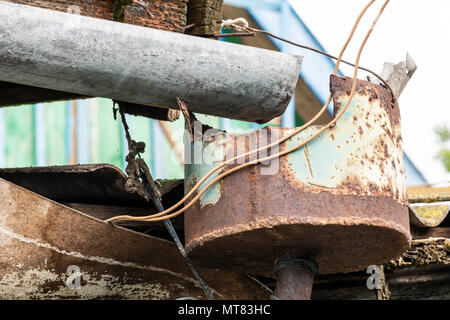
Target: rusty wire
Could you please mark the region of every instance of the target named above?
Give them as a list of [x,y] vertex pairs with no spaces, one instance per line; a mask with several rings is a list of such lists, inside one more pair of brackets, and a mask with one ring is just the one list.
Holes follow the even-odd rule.
[[[145,152],[145,143],[134,141],[131,137],[123,108],[120,104],[118,110],[115,107],[116,101],[114,101],[113,112],[115,119],[119,110],[129,149],[129,154],[125,157],[128,164],[126,169],[127,177],[126,187],[128,191],[135,192],[143,191],[146,201],[152,199],[157,210],[164,211],[160,192],[153,178],[147,165],[139,154]],[[183,257],[186,263],[191,270],[204,292],[208,300],[214,300],[211,290],[202,278],[188,257],[176,231],[173,226],[170,220],[167,217],[164,221],[165,226],[170,235],[177,246],[180,253]]]
[[[138,217],[125,215],[113,217],[105,221],[114,222],[124,220],[141,221],[154,222],[169,219],[178,215],[189,209],[214,183],[236,171],[248,166],[271,160],[275,158],[280,157],[295,151],[302,147],[320,135],[336,123],[347,109],[355,94],[357,81],[358,67],[361,55],[366,43],[372,32],[379,18],[390,0],[386,0],[379,11],[364,39],[359,49],[354,68],[354,74],[352,82],[352,86],[350,94],[346,104],[333,120],[319,130],[312,136],[301,143],[291,148],[273,155],[264,158],[258,159],[242,164],[224,172],[218,176],[205,186],[186,206],[179,210],[172,213],[171,212],[185,202],[206,180],[210,176],[215,172],[227,164],[240,158],[271,147],[285,141],[294,135],[305,129],[315,122],[326,109],[331,100],[331,93],[326,103],[317,115],[306,124],[296,129],[291,133],[279,140],[271,144],[240,155],[225,162],[208,172],[179,202],[168,209],[152,215]],[[349,37],[343,47],[340,54],[335,71],[336,75],[343,54],[354,34],[359,22],[366,11],[375,0],[371,0],[365,7],[359,15],[353,27]]]
[[[318,49],[297,43],[281,37],[264,30],[255,29],[255,28],[248,27],[247,29],[252,32],[265,34],[269,36],[279,40],[301,48],[315,52],[326,56],[337,61],[338,57]],[[395,102],[396,98],[392,89],[385,79],[375,72],[367,68],[360,66],[358,66],[359,69],[370,73],[380,80],[383,84],[390,92],[392,96],[393,102]],[[355,64],[342,59],[339,61],[350,66],[355,67]]]
[[[218,38],[221,37],[246,37],[250,36],[254,37],[256,33],[264,34],[273,38],[301,48],[321,54],[337,61],[334,74],[336,75],[340,62],[344,63],[350,66],[354,67],[356,66],[352,63],[342,59],[342,52],[343,48],[339,57],[333,55],[319,49],[308,46],[298,43],[292,41],[276,35],[265,30],[254,28],[247,26],[233,25],[229,25],[236,30],[241,30],[247,32],[231,33],[226,33],[214,34],[214,37]],[[385,79],[375,72],[367,68],[360,66],[358,66],[359,69],[370,73],[379,79],[390,92],[391,92],[392,97],[394,103],[396,99],[392,88]],[[363,12],[365,12],[375,0],[369,2],[366,6]],[[362,16],[358,17],[358,23],[361,17]],[[351,38],[347,39],[347,43]],[[355,23],[354,27],[357,25]]]

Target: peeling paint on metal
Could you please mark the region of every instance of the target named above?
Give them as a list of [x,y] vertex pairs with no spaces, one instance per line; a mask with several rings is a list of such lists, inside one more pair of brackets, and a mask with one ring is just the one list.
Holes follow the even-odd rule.
[[[218,163],[223,162],[225,157],[225,153],[229,140],[232,135],[222,131],[218,131],[215,135],[211,142],[206,139],[203,141],[194,140],[193,144],[188,144],[184,147],[187,148],[187,154],[191,155],[191,164],[185,167],[185,189],[187,193],[207,172],[216,167]],[[199,202],[200,206],[213,205],[219,201],[221,194],[220,183],[216,183],[211,187],[200,197]],[[219,170],[209,177],[201,186],[201,189],[209,183],[220,174],[224,170]]]
[[[281,256],[291,254],[307,254],[314,257],[319,266],[319,272],[324,274],[360,270],[371,264],[379,264],[401,255],[407,249],[410,239],[402,145],[400,130],[400,117],[399,108],[385,88],[366,81],[358,81],[355,96],[342,118],[331,128],[302,148],[281,158],[279,165],[280,170],[271,175],[262,175],[263,165],[252,166],[241,170],[221,180],[220,192],[210,192],[220,200],[208,205],[193,204],[185,216],[185,228],[186,248],[193,260],[203,266],[251,270],[271,276],[273,261]],[[331,77],[331,85],[336,113],[346,102],[351,88],[351,79]],[[292,147],[305,140],[319,130],[321,126],[311,126],[282,145],[282,150]],[[226,145],[207,142],[221,152],[225,146],[227,155],[244,145],[236,135],[230,135]],[[280,136],[288,134],[292,129],[268,127],[241,136]],[[201,177],[199,165],[195,167],[187,164],[186,177]]]
[[[399,122],[391,122],[389,113],[379,100],[373,98],[375,91],[367,82],[365,85],[361,85],[358,92],[336,126],[326,131],[316,139],[308,143],[309,159],[299,150],[288,155],[283,160],[288,168],[285,174],[292,177],[291,182],[294,188],[302,188],[306,187],[313,192],[321,192],[321,188],[313,188],[319,186],[336,190],[340,194],[346,194],[376,196],[385,195],[393,198],[402,204],[407,204],[406,190]],[[286,149],[305,140],[319,130],[321,126],[313,126],[298,135],[287,143]],[[335,96],[335,107],[340,108],[348,99],[348,94]],[[315,173],[314,177],[309,174],[309,163]],[[309,188],[308,184],[314,186]]]

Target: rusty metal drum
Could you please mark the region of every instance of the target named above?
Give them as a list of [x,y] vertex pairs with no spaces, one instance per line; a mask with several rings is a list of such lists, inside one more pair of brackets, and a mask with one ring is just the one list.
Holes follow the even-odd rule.
[[[384,263],[401,255],[408,247],[410,238],[399,108],[386,88],[366,81],[358,81],[356,94],[347,110],[334,126],[303,147],[287,155],[262,164],[250,166],[231,174],[212,186],[185,215],[185,238],[186,250],[195,262],[204,266],[216,268],[225,268],[264,275],[273,276],[273,262],[284,255],[305,255],[316,261],[320,275],[361,270],[370,265]],[[201,148],[202,159],[213,157],[215,161],[185,164],[185,186],[186,192],[208,171],[219,163],[242,153],[270,143],[289,133],[292,129],[268,127],[243,135],[229,134],[224,132],[216,133],[213,140],[205,132],[203,141],[193,141],[187,145],[189,152],[197,154]],[[336,112],[347,102],[352,82],[348,79],[331,76],[331,88]],[[275,153],[300,143],[318,131],[321,126],[311,126],[269,153]],[[206,183],[225,170],[237,164],[231,164],[208,179]]]

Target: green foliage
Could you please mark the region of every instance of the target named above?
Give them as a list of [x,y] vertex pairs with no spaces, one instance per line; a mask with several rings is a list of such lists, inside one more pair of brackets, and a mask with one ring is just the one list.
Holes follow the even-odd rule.
[[441,144],[441,150],[437,153],[437,157],[442,163],[446,169],[446,170],[450,172],[450,150],[447,146],[450,141],[450,132],[449,128],[445,125],[442,125],[435,128],[435,132],[437,135]]

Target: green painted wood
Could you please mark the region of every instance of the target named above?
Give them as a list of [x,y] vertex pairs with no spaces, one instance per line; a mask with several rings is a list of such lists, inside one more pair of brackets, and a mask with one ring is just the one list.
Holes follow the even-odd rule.
[[[176,153],[172,148],[169,141],[165,139],[163,148],[164,152],[165,164],[166,162],[165,172],[167,176],[166,179],[180,179],[184,178],[184,167],[179,161],[178,157]],[[172,137],[175,141],[177,145],[179,150],[184,154],[184,145],[183,141],[184,127],[184,118],[183,117],[173,122],[166,122],[171,131]]]
[[66,165],[68,162],[66,148],[66,133],[67,123],[66,125],[67,117],[67,102],[55,102],[53,103],[48,103],[44,104],[45,112],[45,125],[46,153],[47,165]]
[[34,111],[32,105],[25,105],[27,106],[5,108],[5,128],[6,126],[5,135],[6,133],[5,142],[5,161],[6,167],[20,167],[35,166],[35,148]]
[[246,133],[251,131],[255,129],[252,128],[252,123],[250,122],[235,120],[231,120],[231,126],[234,133]]
[[[127,146],[120,120],[114,120],[112,112],[112,101],[108,99],[95,98],[87,100],[89,110],[88,114],[89,132],[89,149],[91,163],[108,163],[116,166],[124,170],[126,150]],[[18,108],[5,108],[6,148],[6,166],[11,167],[35,165],[35,148],[34,111],[32,106],[22,106]],[[48,165],[68,165],[67,150],[67,133],[69,129],[67,102],[45,103],[45,120],[46,156]],[[146,150],[143,157],[150,167],[156,166],[152,157],[152,148],[158,148],[163,154],[165,178],[184,178],[184,169],[180,164],[176,153],[165,135],[160,139],[152,144],[152,120],[142,117],[128,116],[128,122],[133,140],[146,142]],[[184,153],[183,135],[184,131],[184,118],[182,117],[173,123],[166,122],[172,133],[172,137],[178,145],[180,151]],[[256,128],[260,128],[274,123],[258,125],[245,121],[231,120],[231,131],[237,133],[250,132]],[[199,121],[214,128],[222,128],[222,118],[200,114],[196,114]],[[303,122],[297,115],[296,119],[298,124]]]
[[[198,120],[203,124],[210,126],[214,128],[221,128],[221,118],[219,117],[207,115],[199,114],[195,114]],[[182,118],[183,123],[184,125],[184,118]]]

